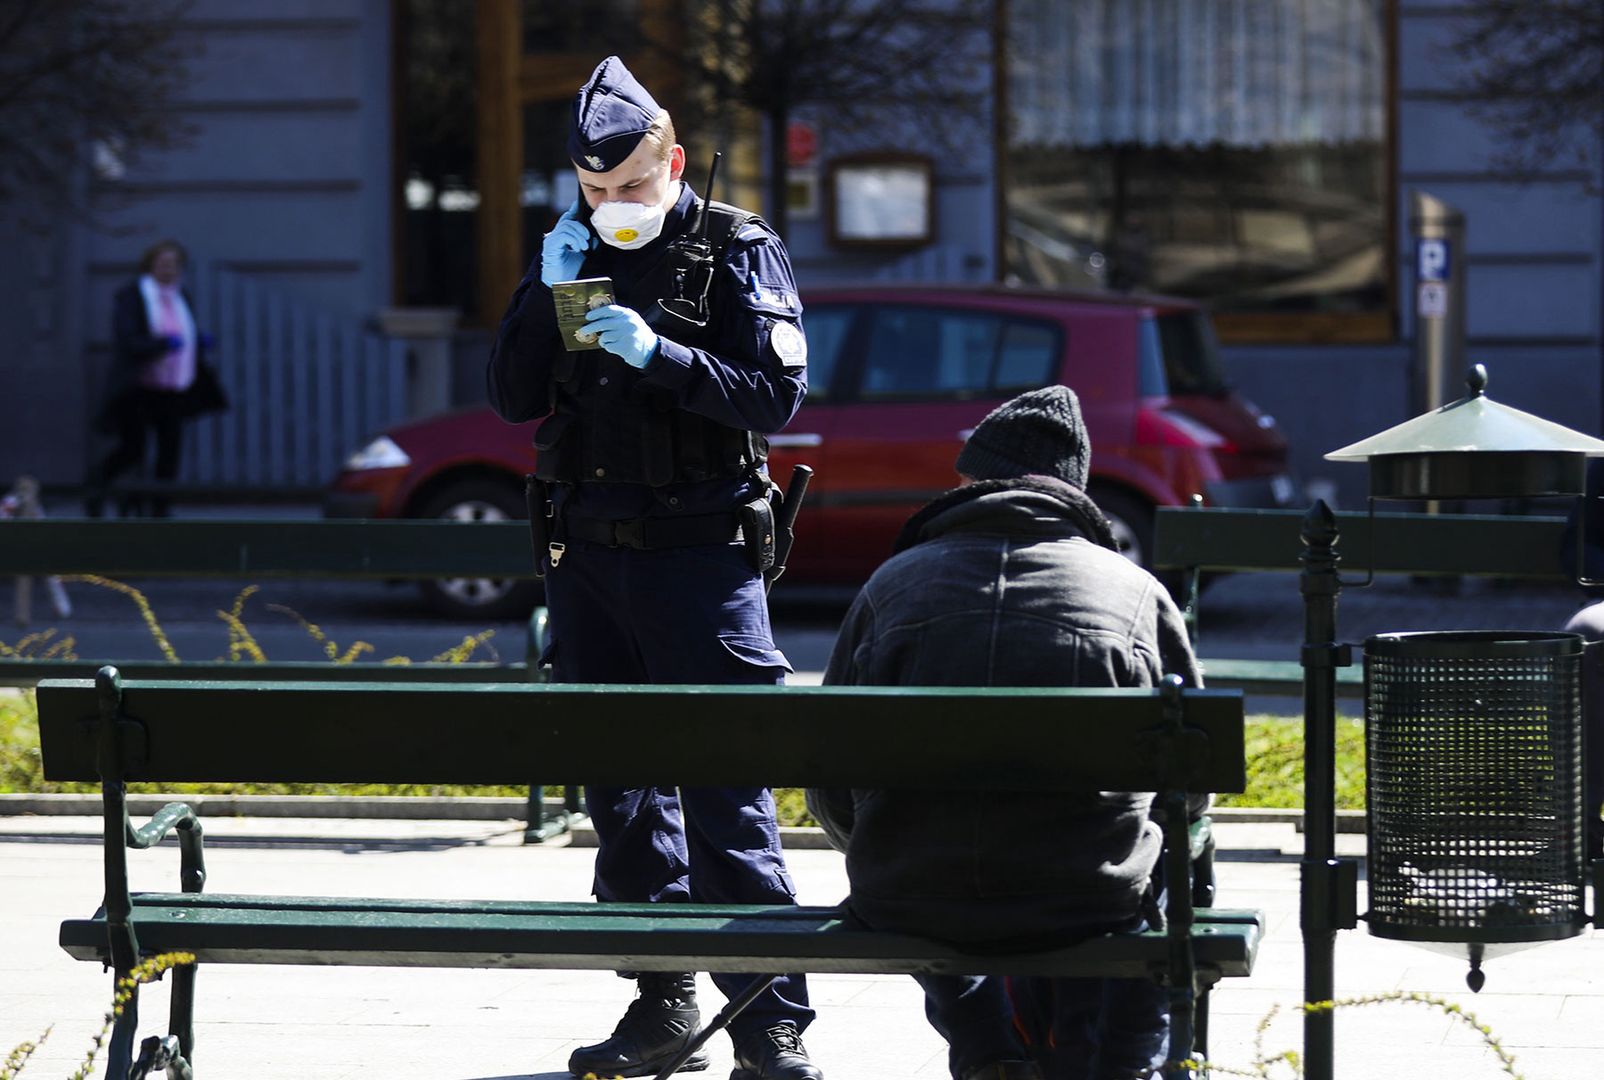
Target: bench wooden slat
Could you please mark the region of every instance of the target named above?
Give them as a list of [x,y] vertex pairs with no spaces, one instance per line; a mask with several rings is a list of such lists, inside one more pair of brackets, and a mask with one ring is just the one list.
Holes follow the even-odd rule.
[[[923,938],[865,930],[845,921],[837,908],[460,901],[434,902],[215,894],[135,893],[133,921],[144,954],[181,950],[196,953],[199,962],[340,964],[519,968],[744,971],[802,970],[825,973],[894,973],[1108,975],[1146,978],[1168,961],[1169,940],[1162,933],[1102,936],[1069,948],[1024,954],[973,953]],[[1250,974],[1264,927],[1258,911],[1198,910],[1193,936],[1197,960],[1206,980]],[[61,946],[76,959],[95,960],[106,957],[107,929],[102,915],[62,923]]]
[[92,679],[97,669],[111,663],[126,679],[221,681],[302,681],[307,680],[357,682],[530,682],[530,671],[527,663],[475,661],[457,663],[429,661],[405,664],[388,664],[371,662],[337,663],[326,661],[272,661],[264,663],[225,661],[149,661],[12,658],[0,658],[0,685],[33,686],[42,679]]
[[[1371,565],[1377,573],[1466,575],[1555,580],[1569,579],[1574,570],[1560,565],[1560,550],[1565,518],[1377,512],[1372,529],[1367,513],[1346,512],[1335,515],[1341,533],[1338,548],[1345,574],[1360,577]],[[1303,510],[1182,509],[1160,507],[1156,516],[1153,565],[1165,569],[1201,568],[1209,571],[1301,571]]]
[[28,575],[95,573],[117,577],[270,577],[409,578],[457,577],[525,578],[534,576],[527,526],[519,522],[473,523],[427,520],[385,521],[341,520],[105,520],[45,519],[0,522],[0,564],[7,574]]
[[[1230,688],[1246,692],[1297,695],[1302,693],[1303,668],[1296,660],[1251,660],[1212,658],[1201,658],[1200,662],[1206,683],[1212,688]],[[1336,691],[1340,698],[1363,698],[1363,669],[1356,665],[1336,669]]]
[[[523,784],[532,776],[560,776],[599,785],[745,786],[760,776],[768,785],[1021,790],[1156,790],[1165,786],[1152,738],[1164,722],[1158,690],[918,688],[922,706],[915,725],[885,716],[911,689],[845,687],[612,686],[602,695],[583,685],[508,684],[202,683],[127,680],[122,713],[136,722],[126,776],[130,781]],[[45,680],[38,689],[44,776],[53,781],[97,780],[95,733],[100,704],[92,680]],[[1194,690],[1185,692],[1186,723],[1204,734],[1187,757],[1190,791],[1241,792],[1246,785],[1240,691]],[[1006,731],[1006,753],[972,754],[978,740],[990,740]]]

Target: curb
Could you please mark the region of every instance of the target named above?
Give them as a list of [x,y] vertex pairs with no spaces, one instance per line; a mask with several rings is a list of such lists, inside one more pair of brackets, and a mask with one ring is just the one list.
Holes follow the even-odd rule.
[[[129,814],[149,817],[171,801],[183,801],[205,817],[396,819],[401,820],[524,820],[527,807],[526,799],[512,797],[299,796],[293,795],[129,795]],[[104,809],[99,794],[23,794],[0,794],[0,818],[25,815],[100,816]],[[1215,824],[1293,824],[1301,833],[1304,815],[1301,809],[1217,807],[1209,813]],[[782,845],[800,849],[829,847],[821,829],[809,826],[782,826]],[[1366,825],[1365,811],[1339,810],[1336,814],[1337,833],[1364,833]],[[574,846],[595,846],[594,830],[582,815],[569,826]],[[564,809],[560,799],[546,799],[547,814],[556,815]]]

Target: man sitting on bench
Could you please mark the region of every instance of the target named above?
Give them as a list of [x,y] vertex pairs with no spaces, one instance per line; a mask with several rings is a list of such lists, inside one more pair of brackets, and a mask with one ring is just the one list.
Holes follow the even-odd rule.
[[[1029,392],[998,407],[976,428],[955,462],[963,483],[914,514],[897,540],[897,554],[872,576],[845,618],[826,670],[826,684],[870,685],[1153,687],[1170,672],[1197,686],[1200,676],[1178,610],[1156,579],[1118,554],[1108,523],[1085,492],[1091,448],[1075,394],[1064,386]],[[871,926],[1003,951],[1067,945],[1097,933],[1142,928],[1147,905],[1156,900],[1161,835],[1150,817],[1152,793],[1116,792],[1069,796],[974,791],[812,790],[808,804],[847,858],[853,914]],[[1120,1080],[1154,1075],[1165,1059],[1169,1015],[1163,988],[1144,979],[1001,979],[973,976],[920,976],[931,1022],[950,1044],[950,1070],[955,1080]],[[975,738],[986,739],[985,716],[975,716]]]

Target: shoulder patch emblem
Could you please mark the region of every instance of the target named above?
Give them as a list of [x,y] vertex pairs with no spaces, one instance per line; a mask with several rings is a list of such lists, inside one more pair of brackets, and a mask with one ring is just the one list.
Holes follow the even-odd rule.
[[788,371],[802,368],[806,365],[807,349],[805,335],[795,324],[776,320],[770,332],[769,343],[771,348]]

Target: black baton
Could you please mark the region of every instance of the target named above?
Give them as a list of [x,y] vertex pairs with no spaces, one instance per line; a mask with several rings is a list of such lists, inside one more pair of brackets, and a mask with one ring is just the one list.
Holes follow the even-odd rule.
[[766,589],[771,589],[773,584],[784,572],[788,556],[794,541],[794,525],[813,473],[812,468],[804,464],[796,464],[793,469],[776,524],[776,539],[773,565],[764,573]]
[[527,474],[525,478],[525,494],[533,553],[534,572],[537,578],[544,578],[542,559],[546,556],[551,537],[550,532],[551,523],[548,485],[533,474]]

